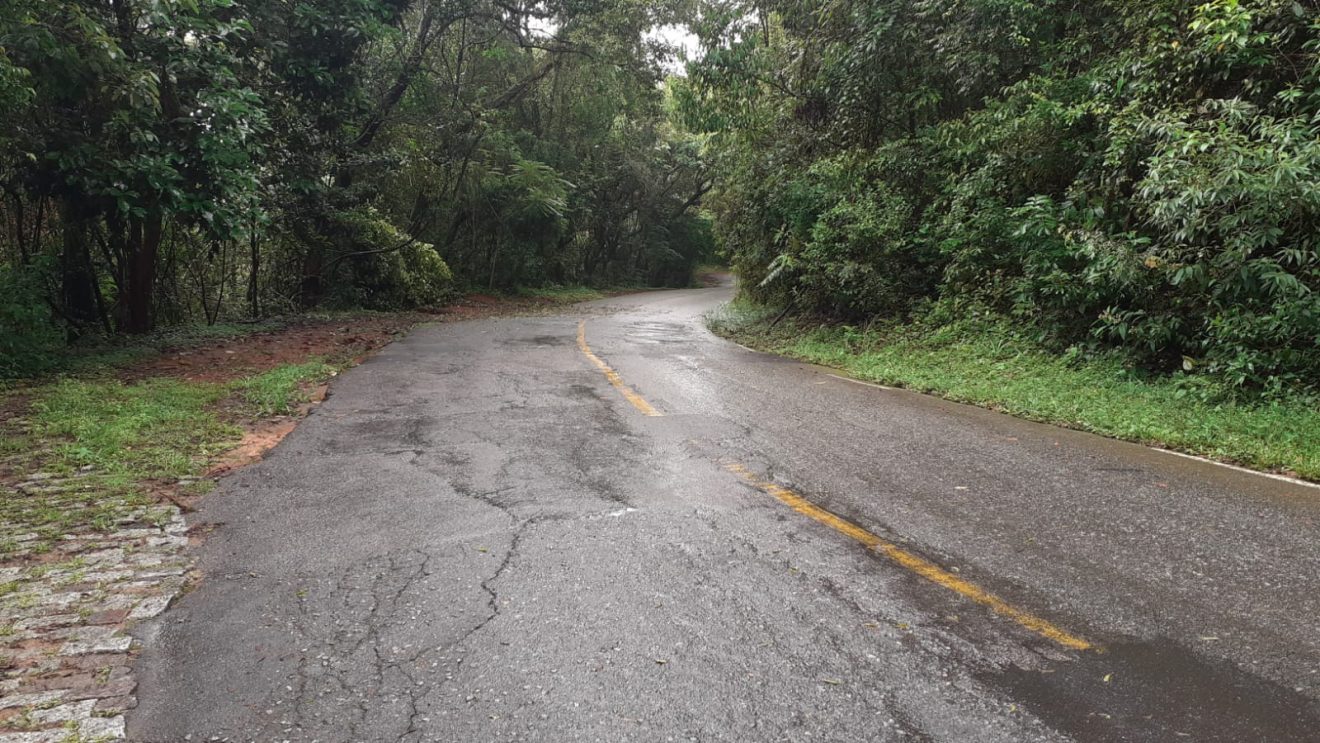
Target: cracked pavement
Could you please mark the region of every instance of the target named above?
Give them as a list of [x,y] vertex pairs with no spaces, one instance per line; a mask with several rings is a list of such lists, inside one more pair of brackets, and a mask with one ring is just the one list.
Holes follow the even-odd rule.
[[[728,288],[649,293],[572,308],[561,316],[480,320],[422,328],[336,380],[331,397],[262,462],[228,477],[192,519],[216,527],[199,553],[202,584],[141,629],[139,707],[128,716],[129,738],[147,743],[191,741],[820,741],[1307,740],[1316,728],[1320,641],[1312,630],[1320,609],[1320,492],[920,396],[856,386],[813,367],[742,350],[707,333],[699,315],[731,296]],[[1104,645],[1104,653],[1068,651],[882,559],[738,480],[721,465],[734,460],[1013,602]],[[646,418],[626,402],[574,344],[582,317],[592,349],[665,416]]]

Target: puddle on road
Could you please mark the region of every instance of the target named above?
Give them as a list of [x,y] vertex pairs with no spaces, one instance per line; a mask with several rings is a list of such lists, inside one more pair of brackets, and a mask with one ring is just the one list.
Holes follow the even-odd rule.
[[651,343],[679,343],[687,341],[691,335],[691,328],[688,324],[678,323],[654,322],[641,322],[629,324],[629,340],[634,342]]
[[1080,741],[1168,742],[1181,740],[1239,742],[1316,740],[1320,726],[1320,705],[1303,694],[1245,672],[1227,662],[1206,661],[1171,642],[1165,644],[1132,643],[1109,646],[1103,653],[1087,652],[1072,661],[1048,662],[1039,670],[1025,670],[1014,666],[995,672],[976,674],[979,681],[1003,690],[1051,727]]
[[539,335],[528,337],[509,338],[498,341],[501,345],[513,347],[547,347],[571,345],[575,341],[572,337],[564,335]]

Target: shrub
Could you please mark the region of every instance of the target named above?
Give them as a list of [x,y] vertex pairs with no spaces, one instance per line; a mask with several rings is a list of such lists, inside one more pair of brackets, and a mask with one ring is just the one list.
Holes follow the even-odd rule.
[[62,346],[63,337],[60,329],[54,321],[41,284],[41,269],[35,265],[19,269],[0,265],[0,378],[14,378],[34,375],[49,370],[58,359]]

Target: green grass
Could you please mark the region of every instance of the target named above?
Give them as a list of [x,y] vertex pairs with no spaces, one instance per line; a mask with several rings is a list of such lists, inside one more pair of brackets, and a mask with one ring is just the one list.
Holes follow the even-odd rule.
[[291,414],[297,407],[308,400],[308,386],[320,383],[330,378],[336,371],[335,367],[318,358],[301,364],[286,364],[261,374],[243,379],[234,384],[242,399],[260,416]]
[[[40,554],[64,534],[88,529],[107,530],[127,519],[154,524],[165,514],[146,493],[145,483],[198,476],[213,457],[235,444],[242,431],[218,418],[216,404],[232,396],[245,403],[247,415],[264,416],[293,413],[307,399],[310,386],[330,378],[338,368],[317,358],[301,364],[288,364],[227,385],[166,379],[150,379],[131,384],[99,377],[64,378],[26,388],[21,393],[31,397],[30,412],[23,426],[9,426],[0,440],[0,454],[15,470],[39,477],[24,484],[24,491],[0,488],[0,556],[23,548]],[[202,493],[210,484],[199,480],[184,490]],[[35,533],[37,539],[21,539]]]
[[[33,397],[26,427],[6,432],[4,454],[14,468],[40,477],[24,485],[25,491],[0,489],[0,555],[22,548],[41,553],[63,534],[86,529],[107,530],[126,518],[152,524],[165,517],[142,488],[143,481],[168,480],[197,474],[212,456],[234,442],[241,431],[220,421],[210,408],[227,393],[225,386],[160,379],[131,384],[101,379],[62,379],[26,390]],[[37,534],[36,540],[18,541],[25,534]]]
[[1070,359],[1027,341],[1005,324],[969,322],[951,325],[893,326],[866,331],[844,326],[815,326],[785,321],[769,329],[775,311],[740,302],[712,313],[708,320],[713,331],[757,348],[839,369],[859,379],[910,389],[1005,412],[1015,416],[1202,455],[1263,470],[1289,472],[1310,480],[1320,480],[1320,408],[1314,398],[1302,395],[1274,401],[1244,402],[1206,400],[1184,379],[1145,377],[1126,367],[1118,357]]
[[179,477],[191,474],[198,464],[234,435],[236,429],[222,424],[208,408],[226,394],[225,386],[155,378],[132,385],[113,380],[64,379],[45,387],[33,402],[31,436],[53,444],[43,465],[48,471],[67,473],[87,465],[100,473],[145,478]]

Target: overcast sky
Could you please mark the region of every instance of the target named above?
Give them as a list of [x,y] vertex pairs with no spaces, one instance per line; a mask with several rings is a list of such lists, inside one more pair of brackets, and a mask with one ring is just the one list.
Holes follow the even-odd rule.
[[[661,40],[682,50],[687,59],[692,59],[698,53],[698,39],[686,26],[672,25],[655,27],[644,36],[648,39]],[[672,74],[682,74],[685,66],[681,60],[670,60],[665,66],[665,70]]]
[[[698,39],[686,26],[670,24],[653,28],[643,36],[648,40],[658,40],[663,41],[677,48],[690,59],[696,55],[699,48]],[[528,18],[528,29],[534,33],[546,36],[553,36],[559,26],[551,19]],[[662,66],[669,74],[684,74],[684,62],[679,59],[671,59]]]

